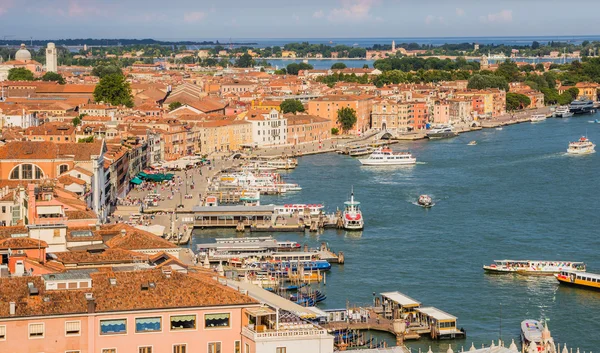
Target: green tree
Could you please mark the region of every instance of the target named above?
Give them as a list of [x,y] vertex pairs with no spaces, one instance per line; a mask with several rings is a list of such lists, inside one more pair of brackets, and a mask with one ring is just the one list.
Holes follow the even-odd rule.
[[304,112],[305,110],[303,105],[299,100],[291,99],[285,99],[280,105],[280,106],[282,113],[289,113]]
[[567,105],[572,102],[572,95],[567,91],[564,92],[558,96],[557,100],[557,104],[562,105]]
[[368,64],[364,64],[363,67],[363,69],[368,69],[369,67],[369,65]]
[[508,82],[513,82],[518,81],[519,75],[520,77],[520,72],[517,64],[507,59],[504,63],[499,64],[497,70],[494,72],[496,75],[504,77]]
[[356,124],[357,120],[356,112],[353,108],[347,107],[341,107],[337,112],[337,120],[340,124],[343,131],[346,132],[352,128]]
[[122,75],[122,73],[121,69],[117,66],[113,64],[101,63],[93,68],[91,72],[92,75],[97,77],[102,78],[106,76],[114,74],[118,74]]
[[522,94],[510,92],[506,94],[506,109],[510,111],[523,109],[527,107],[531,104],[531,102],[530,98],[525,95]]
[[535,49],[539,49],[540,45],[540,43],[536,41],[533,41],[531,48],[535,50]]
[[[571,87],[565,92],[568,92],[572,98],[572,100],[576,100],[579,95],[579,89],[575,87]],[[595,99],[597,97],[588,97],[591,99]]]
[[502,89],[508,92],[508,84],[505,78],[500,76],[490,75],[475,74],[469,79],[468,84],[468,89],[482,89],[495,88]]
[[541,63],[539,63],[535,65],[535,70],[538,71],[543,72],[545,69],[543,64]]
[[94,142],[94,136],[90,136],[86,138],[81,138],[76,142],[81,143],[90,143]]
[[128,107],[133,107],[133,99],[130,84],[126,81],[124,76],[119,74],[111,74],[101,78],[94,91],[94,98],[96,102],[106,102],[116,106],[117,105],[124,105]]
[[42,77],[42,81],[50,81],[57,82],[60,84],[65,84],[65,81],[62,75],[59,74],[54,72],[46,72]]
[[13,81],[33,81],[34,77],[33,72],[25,68],[13,68],[9,70],[8,75],[8,80]]
[[334,63],[331,67],[332,70],[336,70],[345,69],[347,68],[346,64],[342,63],[343,62],[337,62],[339,63]]
[[74,118],[73,117],[72,122],[73,126],[78,127],[76,126],[81,125],[82,121],[80,117],[79,116]]
[[299,71],[304,70],[312,70],[313,66],[309,64],[303,63],[291,63],[286,67],[287,74],[294,75],[298,75]]
[[183,104],[177,101],[170,103],[168,107],[170,112],[171,111],[172,111],[182,106],[183,106]]
[[339,129],[334,127],[334,128],[331,129],[331,134],[334,135],[338,135],[339,131]]
[[247,53],[245,53],[236,61],[235,65],[236,67],[245,68],[252,67],[254,63],[254,61],[252,58],[252,56]]

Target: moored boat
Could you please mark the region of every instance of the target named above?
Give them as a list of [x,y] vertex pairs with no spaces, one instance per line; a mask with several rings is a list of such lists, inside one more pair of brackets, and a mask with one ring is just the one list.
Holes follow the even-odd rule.
[[600,274],[589,273],[585,272],[575,271],[562,271],[555,275],[560,284],[594,290],[600,290]]
[[553,114],[554,117],[559,118],[565,118],[573,116],[573,114],[570,110],[569,106],[561,106],[557,107]]
[[468,144],[469,146],[473,146],[477,145],[477,141],[473,140],[474,141],[470,141]]
[[390,149],[386,147],[377,149],[367,158],[359,160],[362,165],[373,166],[396,165],[407,165],[416,164],[416,159],[410,153],[406,152],[395,153]]
[[586,265],[582,262],[560,261],[543,261],[521,260],[494,260],[494,263],[490,265],[484,265],[483,268],[486,272],[497,273],[514,273],[528,275],[552,275],[566,270],[581,271],[586,271]]
[[353,157],[362,156],[370,154],[374,151],[374,148],[369,146],[365,146],[363,147],[359,147],[351,148],[348,152],[349,156]]
[[587,137],[583,136],[579,139],[580,140],[574,142],[570,142],[567,151],[570,154],[585,154],[594,153],[595,151],[595,144],[592,143]]
[[457,136],[459,134],[450,126],[444,126],[440,127],[434,128],[428,131],[426,136],[430,139],[438,139],[449,138]]
[[546,322],[543,326],[539,321],[529,319],[521,322],[521,337],[522,351],[529,353],[537,352],[542,353],[557,353],[556,347]]
[[534,123],[543,121],[547,119],[546,115],[540,114],[535,114],[537,115],[532,115],[529,122]]
[[583,99],[576,100],[570,103],[570,112],[574,114],[578,114],[589,113],[593,111],[594,109],[594,103],[593,101],[586,98],[581,98]]

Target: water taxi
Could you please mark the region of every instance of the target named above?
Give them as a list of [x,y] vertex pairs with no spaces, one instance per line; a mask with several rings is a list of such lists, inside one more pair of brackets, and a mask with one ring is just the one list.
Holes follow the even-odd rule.
[[420,195],[418,199],[418,204],[421,206],[425,208],[429,208],[433,206],[435,206],[431,197],[427,195]]
[[494,264],[483,266],[484,271],[494,273],[514,273],[528,275],[552,275],[566,270],[581,271],[586,271],[586,265],[582,262],[560,261],[543,261],[521,260],[494,260]]
[[503,127],[496,127],[496,130],[500,131],[503,130]]
[[343,228],[349,230],[359,230],[363,229],[364,225],[364,221],[362,217],[362,213],[359,207],[360,203],[354,200],[354,195],[352,190],[350,201],[347,201],[344,203],[345,207],[342,217],[343,224]]
[[562,271],[555,275],[560,284],[579,287],[594,290],[600,290],[600,274],[589,273],[585,272],[573,271]]
[[416,164],[416,159],[409,152],[405,152],[395,153],[389,148],[385,147],[376,149],[368,158],[359,160],[362,165],[371,166],[396,165],[409,165]]
[[595,144],[594,144],[584,136],[582,136],[578,141],[574,142],[570,142],[568,147],[567,152],[571,154],[587,154],[594,153],[595,151]]
[[529,122],[534,123],[543,121],[547,119],[546,115],[540,114],[536,114],[538,115],[532,115]]
[[473,146],[477,145],[477,141],[473,140],[474,141],[470,141],[468,144],[469,146]]
[[284,170],[293,169],[297,167],[298,163],[296,159],[275,159],[277,160],[273,160],[267,161],[262,163],[262,166],[269,168],[283,169]]

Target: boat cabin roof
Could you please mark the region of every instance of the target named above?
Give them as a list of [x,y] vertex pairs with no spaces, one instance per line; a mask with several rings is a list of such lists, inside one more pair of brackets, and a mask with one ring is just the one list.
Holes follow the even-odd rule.
[[356,201],[347,201],[343,203],[346,205],[360,205],[360,202]]
[[386,298],[404,307],[417,307],[421,305],[421,303],[408,296],[405,295],[397,291],[393,291],[395,292],[389,292],[381,293],[381,296]]
[[417,308],[416,311],[426,315],[436,320],[437,321],[456,321],[456,317],[441,310],[434,307],[425,307],[421,308]]
[[583,265],[585,263],[583,262],[568,261],[544,260],[494,260],[495,263],[503,263],[507,262],[514,263],[564,263],[575,264],[575,265],[579,264]]
[[590,273],[591,272],[573,271],[561,271],[561,274],[566,275],[574,274],[581,277],[587,277],[585,278],[595,279],[599,281],[600,281],[600,274]]

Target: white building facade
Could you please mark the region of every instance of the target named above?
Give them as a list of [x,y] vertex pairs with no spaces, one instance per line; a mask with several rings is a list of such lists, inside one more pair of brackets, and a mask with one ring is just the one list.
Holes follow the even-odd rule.
[[46,72],[52,72],[57,73],[58,71],[57,56],[57,49],[55,45],[55,44],[50,42],[47,46],[46,53]]
[[287,144],[287,119],[281,113],[274,109],[269,112],[270,113],[258,114],[250,117],[246,116],[246,120],[252,123],[252,142],[254,146],[264,146],[283,145]]

